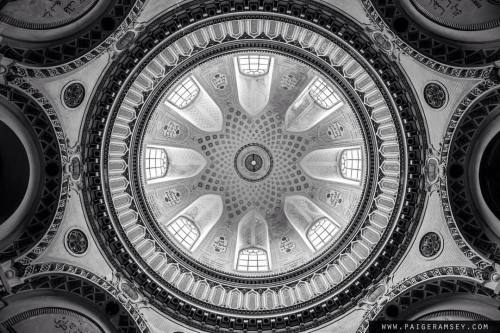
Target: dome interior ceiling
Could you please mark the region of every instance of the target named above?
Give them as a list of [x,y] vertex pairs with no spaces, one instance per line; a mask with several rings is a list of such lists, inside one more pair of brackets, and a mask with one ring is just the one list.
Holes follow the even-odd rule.
[[371,0],[336,1],[332,0],[186,0],[178,1],[144,0],[32,0],[0,1],[0,207],[0,332],[162,332],[273,333],[296,332],[369,332],[380,323],[401,321],[484,322],[494,326],[500,322],[500,181],[495,168],[500,160],[500,2],[496,0],[461,1]]

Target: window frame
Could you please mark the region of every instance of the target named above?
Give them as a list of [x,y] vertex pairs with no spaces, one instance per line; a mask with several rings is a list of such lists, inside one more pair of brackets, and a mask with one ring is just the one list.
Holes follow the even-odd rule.
[[[144,170],[146,181],[150,181],[161,178],[166,176],[168,169],[169,164],[168,160],[168,156],[166,150],[162,148],[154,147],[146,147],[146,150],[144,154]],[[151,151],[155,151],[156,153],[161,152],[162,156],[158,157],[155,153],[155,157],[150,156]],[[155,175],[151,175],[152,170],[161,169],[162,170],[159,174],[155,171]],[[157,161],[162,160],[165,162],[159,164],[165,164],[158,166]],[[155,161],[155,165],[151,167],[151,160]]]
[[[338,232],[339,228],[335,223],[326,217],[321,217],[311,224],[307,230],[306,235],[307,238],[315,250],[318,251],[327,245],[330,241],[334,239],[335,234]],[[319,227],[317,226],[322,226],[322,230],[319,232],[315,229]],[[325,221],[329,225],[325,227],[323,223]],[[328,226],[332,226],[333,230],[328,230]],[[327,233],[327,237],[323,237],[325,233]],[[313,232],[316,237],[312,238]],[[315,241],[319,238],[319,243]]]
[[[175,87],[169,94],[167,98],[167,101],[179,109],[184,109],[193,103],[195,99],[199,96],[200,92],[200,88],[193,78],[190,76],[178,83]],[[179,100],[183,101],[179,103]],[[192,89],[192,91],[189,90]],[[182,92],[179,91],[182,90]]]
[[[245,54],[243,55],[238,55],[237,57],[238,69],[240,74],[251,77],[255,77],[262,76],[268,74],[271,66],[272,57],[268,55],[258,54]],[[257,60],[257,69],[251,69],[252,64],[252,60]],[[262,59],[266,59],[265,64],[263,64],[259,61]],[[241,64],[243,59],[249,62],[245,64]],[[263,70],[259,67],[262,65],[266,66],[265,70]],[[248,69],[244,69],[241,67],[248,65]]]
[[[316,77],[308,89],[308,93],[309,95],[317,105],[323,109],[328,110],[332,108],[340,102],[341,102],[341,99],[335,91],[335,89],[326,81],[321,78]],[[325,102],[329,100],[329,103]]]
[[[180,244],[187,250],[191,250],[196,243],[199,239],[201,235],[200,229],[196,225],[192,220],[184,216],[179,216],[167,225],[166,228],[167,232]],[[183,224],[179,226],[179,220],[182,220]],[[175,224],[178,229],[173,229],[175,228],[171,226]],[[186,230],[185,226],[186,227],[191,230]],[[186,241],[187,238],[190,241]],[[194,229],[194,233],[192,232]],[[179,234],[182,232],[183,234]]]
[[[343,178],[357,182],[361,182],[362,178],[363,166],[362,150],[359,146],[354,148],[348,148],[343,150],[340,155],[340,173]],[[357,152],[358,156],[356,157],[346,157],[346,153]],[[346,165],[347,162],[351,162],[349,166]],[[354,177],[352,174],[354,171],[356,174]],[[348,170],[351,174],[347,174]]]
[[[269,256],[266,250],[254,246],[250,246],[252,247],[247,247],[239,250],[236,263],[236,270],[244,272],[265,272],[270,271],[270,267]],[[245,251],[257,251],[256,258],[251,260],[250,255],[252,254],[244,254]],[[259,258],[259,254],[265,256],[263,260]],[[246,259],[242,259],[242,255],[247,255]],[[265,261],[265,267],[259,264]],[[255,262],[257,264],[254,266],[249,264]],[[244,261],[247,264],[243,264]]]

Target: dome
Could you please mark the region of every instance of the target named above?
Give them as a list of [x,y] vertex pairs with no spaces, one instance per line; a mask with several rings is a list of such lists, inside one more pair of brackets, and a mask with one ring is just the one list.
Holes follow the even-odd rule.
[[363,196],[368,163],[364,137],[357,114],[341,87],[311,67],[295,59],[267,51],[249,51],[216,56],[189,69],[162,92],[152,110],[147,112],[145,124],[136,138],[141,143],[137,153],[137,174],[152,222],[166,241],[197,262],[224,273],[246,275],[274,275],[286,272],[310,261],[333,245],[356,218],[357,209]]
[[[400,210],[421,199],[417,196],[404,201],[402,194],[420,185],[404,177],[420,177],[403,162],[421,158],[422,144],[418,114],[405,91],[395,84],[397,68],[383,79],[370,65],[371,61],[336,34],[325,35],[313,25],[283,19],[271,13],[263,18],[250,13],[243,19],[228,15],[216,23],[195,25],[177,37],[151,40],[150,52],[138,47],[119,56],[138,60],[122,82],[120,70],[108,78],[101,92],[114,95],[107,114],[90,120],[89,129],[105,121],[107,125],[102,157],[103,185],[101,190],[108,207],[100,213],[110,216],[100,228],[112,228],[119,240],[107,244],[129,254],[117,260],[133,260],[142,264],[124,269],[132,279],[148,276],[151,286],[165,291],[152,297],[161,303],[171,296],[180,303],[188,302],[193,312],[214,309],[230,322],[242,314],[256,320],[265,316],[270,320],[283,309],[310,309],[359,279],[358,272],[379,266],[382,252],[389,258],[399,249],[384,245],[399,233],[394,231],[397,220],[403,231],[413,228],[410,217],[420,212],[414,209],[401,220]],[[145,46],[157,25],[152,24],[137,44]],[[391,66],[388,57],[377,55],[377,61],[388,60],[383,66]],[[409,157],[405,148],[409,143],[413,154]],[[396,112],[396,102],[404,112]],[[403,127],[401,121],[414,125]],[[100,99],[108,103],[104,94]]]

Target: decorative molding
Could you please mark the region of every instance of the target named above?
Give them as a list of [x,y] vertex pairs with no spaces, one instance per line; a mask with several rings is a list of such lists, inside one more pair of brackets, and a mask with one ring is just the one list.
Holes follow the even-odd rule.
[[[56,113],[47,98],[35,88],[25,79],[15,76],[15,73],[9,72],[6,76],[11,79],[10,84],[15,88],[5,87],[5,97],[10,98],[16,94],[20,96],[19,92],[30,98],[40,108],[39,112],[44,112],[55,133],[55,140],[57,140],[59,151],[61,167],[64,169],[64,165],[68,162],[66,142],[64,133]],[[65,177],[61,177],[59,196],[55,213],[43,236],[31,249],[25,249],[24,251],[28,250],[28,252],[21,254],[17,253],[17,256],[14,261],[22,266],[27,265],[38,258],[45,250],[54,237],[58,229],[63,217],[67,199],[68,189],[68,182]]]
[[[450,147],[458,125],[462,117],[472,105],[481,99],[488,91],[492,91],[497,83],[491,79],[486,79],[477,84],[462,100],[452,114],[441,145],[440,154],[440,163],[445,171],[447,168],[449,159]],[[449,199],[448,179],[445,172],[439,181],[439,192],[446,223],[455,242],[460,249],[468,259],[480,269],[484,269],[493,270],[492,262],[483,257],[481,254],[469,246],[465,240],[455,220],[451,207]]]
[[447,103],[448,98],[448,94],[445,87],[439,82],[430,82],[425,85],[423,93],[425,102],[434,109],[440,109],[444,107]]
[[[22,277],[24,282],[20,285],[16,286],[17,290],[25,290],[24,285],[31,280],[40,277],[58,275],[67,275],[88,281],[100,289],[104,291],[114,299],[118,301],[128,314],[132,318],[139,329],[143,333],[149,332],[146,322],[139,308],[140,303],[137,302],[137,299],[130,299],[130,292],[124,292],[122,284],[126,282],[118,278],[110,281],[87,270],[70,264],[51,262],[52,263],[35,264],[27,266]],[[81,292],[82,288],[77,288],[68,291],[75,293]]]
[[405,292],[416,286],[432,281],[441,279],[441,280],[453,278],[465,279],[478,284],[483,283],[489,274],[483,270],[460,266],[445,266],[426,271],[418,274],[412,277],[408,277],[394,286],[387,288],[384,294],[379,297],[379,301],[372,303],[370,307],[368,307],[364,316],[362,322],[356,332],[359,333],[367,332],[369,324],[369,322],[375,320],[380,314],[386,304],[394,300]]
[[65,245],[69,253],[75,256],[83,256],[87,252],[89,244],[87,235],[80,229],[74,228],[68,231],[65,236]]
[[[493,70],[493,66],[489,65],[475,68],[471,67],[463,67],[446,64],[440,62],[432,59],[424,55],[410,46],[395,34],[393,42],[396,46],[402,52],[412,57],[422,64],[433,70],[446,75],[459,78],[488,78]],[[363,7],[368,17],[373,24],[379,27],[380,31],[392,31],[377,11],[372,3],[372,0],[362,0]]]
[[71,109],[76,108],[81,105],[85,97],[85,92],[86,94],[85,88],[83,84],[79,82],[71,82],[63,88],[62,94],[62,98],[63,103],[66,107]]
[[[299,320],[306,320],[301,324],[305,329],[321,324],[325,319],[323,315],[328,313],[330,318],[344,312],[357,302],[358,296],[365,293],[365,288],[371,285],[372,273],[379,277],[383,275],[379,268],[390,270],[401,257],[400,250],[409,244],[408,236],[415,228],[419,219],[425,196],[420,190],[422,173],[415,165],[421,165],[425,155],[421,148],[426,146],[426,137],[419,113],[415,108],[417,104],[408,87],[395,82],[404,76],[396,66],[391,66],[387,56],[378,52],[370,38],[362,33],[361,28],[354,23],[344,23],[347,19],[337,20],[338,14],[330,15],[331,8],[321,5],[317,8],[313,8],[306,4],[296,4],[292,1],[284,5],[268,2],[262,8],[252,1],[247,9],[232,2],[227,3],[207,3],[202,7],[185,5],[175,9],[180,21],[170,21],[167,15],[150,24],[138,37],[135,44],[144,46],[131,49],[126,58],[123,52],[117,55],[116,62],[108,69],[107,80],[103,81],[97,89],[98,93],[92,102],[90,108],[94,113],[88,116],[84,133],[95,133],[97,123],[106,118],[113,112],[114,105],[118,105],[122,99],[111,92],[116,88],[126,90],[130,85],[125,77],[137,75],[146,66],[147,61],[141,61],[150,50],[153,56],[162,51],[156,46],[164,41],[160,38],[153,39],[149,36],[171,37],[176,40],[194,30],[185,28],[208,16],[212,17],[214,23],[220,24],[228,20],[228,16],[237,15],[239,19],[264,19],[272,16],[274,12],[284,13],[280,20],[303,27],[309,25],[302,21],[298,22],[292,17],[303,18],[310,22],[315,22],[331,32],[322,32],[327,39],[330,33],[344,43],[353,46],[359,51],[352,51],[358,58],[360,49],[371,64],[366,67],[387,68],[374,74],[378,83],[381,75],[384,82],[391,82],[391,95],[400,97],[395,101],[389,97],[384,86],[380,88],[384,97],[396,114],[404,118],[409,133],[401,137],[407,137],[407,143],[414,146],[409,169],[410,178],[408,182],[411,189],[405,198],[408,205],[402,208],[404,216],[399,219],[400,228],[391,232],[387,230],[383,237],[398,237],[401,247],[389,247],[385,250],[395,253],[390,260],[382,256],[376,256],[377,266],[373,272],[366,272],[371,276],[363,276],[354,283],[340,286],[335,294],[324,295],[324,299],[317,305],[306,310],[297,306],[290,307],[293,313],[285,317],[268,312],[263,319],[252,318],[247,321],[229,314],[220,315],[221,311],[228,312],[227,308],[216,308],[205,303],[202,308],[191,304],[200,300],[187,302],[166,290],[158,294],[158,277],[154,277],[154,272],[150,272],[142,283],[144,293],[149,300],[165,312],[184,322],[199,322],[206,331],[215,327],[250,330],[280,328],[281,323],[290,327],[299,325]],[[123,274],[128,278],[140,274],[146,265],[143,260],[138,260],[138,265],[134,267],[119,264],[126,256],[117,256],[107,249],[107,244],[124,250],[130,255],[121,242],[125,240],[125,236],[118,234],[121,239],[112,242],[106,241],[107,233],[114,233],[112,223],[104,205],[95,205],[88,200],[91,193],[102,195],[102,190],[97,188],[99,173],[92,173],[84,182],[85,203],[89,214],[96,223],[92,225],[95,230],[109,230],[98,235],[98,239],[114,264],[123,268]],[[88,143],[81,157],[94,156],[99,150],[94,147],[94,141],[102,143],[101,138],[85,138]],[[234,294],[234,290],[217,286],[213,292]],[[143,102],[150,101],[153,92],[151,86],[142,97]],[[99,170],[100,161],[91,162],[87,166],[88,170]],[[166,66],[165,71],[171,75],[178,70],[173,66]],[[278,298],[266,290],[261,290],[274,301]],[[312,47],[305,45],[305,53],[316,53]],[[282,297],[283,293],[290,293],[291,288],[287,286],[277,297]],[[141,103],[132,113],[136,115],[145,105]],[[219,40],[211,43],[208,47],[213,47],[223,43]],[[185,55],[181,56],[182,63],[192,61]],[[258,36],[244,35],[244,39],[253,40]],[[330,62],[324,67],[327,71],[333,69]],[[199,281],[199,286],[206,286],[207,281]],[[182,28],[182,36],[174,34]],[[109,102],[97,106],[100,100]],[[254,312],[261,317],[265,312]],[[184,268],[178,267],[181,273],[185,273]],[[254,12],[242,14],[246,9]],[[215,17],[229,11],[221,18]],[[195,49],[195,54],[202,54],[199,50]],[[351,275],[357,277],[360,270]],[[125,69],[136,67],[132,72]],[[357,95],[362,101],[365,96]],[[154,82],[159,82],[162,78],[157,78]],[[381,248],[374,251],[379,254]],[[243,313],[240,309],[234,313]],[[250,45],[242,42],[241,46]]]
[[134,4],[118,27],[104,40],[99,43],[96,47],[89,50],[84,54],[79,56],[75,59],[60,65],[45,67],[38,67],[15,62],[12,65],[19,76],[23,77],[44,78],[53,77],[70,72],[88,63],[102,54],[109,51],[113,51],[114,46],[126,33],[130,28],[132,26],[136,25],[136,21],[143,9],[146,0],[135,0]]
[[437,233],[433,232],[428,232],[422,236],[420,240],[419,247],[420,252],[425,258],[429,258],[434,257],[439,253],[443,246],[441,237]]

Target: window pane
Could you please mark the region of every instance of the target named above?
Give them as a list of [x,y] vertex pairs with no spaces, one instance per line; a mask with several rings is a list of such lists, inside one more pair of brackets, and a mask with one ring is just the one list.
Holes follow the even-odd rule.
[[244,55],[238,57],[239,70],[243,74],[253,76],[257,76],[262,75],[267,73],[269,69],[270,60],[270,56],[260,55]]
[[199,237],[200,233],[198,229],[194,223],[190,220],[185,217],[181,216],[168,225],[167,228],[168,232],[183,246],[187,249],[190,250]]
[[307,233],[307,237],[310,241],[314,248],[317,250],[321,249],[321,248],[331,241],[338,230],[338,227],[331,222],[331,221],[326,218],[321,218],[310,227]]
[[190,78],[187,78],[178,85],[170,95],[167,100],[179,108],[183,108],[187,106],[195,99],[199,92],[199,89],[195,82]]
[[240,251],[238,257],[237,270],[242,271],[265,271],[269,270],[269,265],[268,261],[267,252],[261,249],[255,248],[248,248]]
[[145,159],[145,171],[146,179],[149,180],[162,177],[166,174],[168,164],[167,157],[165,150],[158,148],[146,148]]
[[317,78],[309,89],[309,94],[318,105],[325,109],[329,109],[339,102],[339,98],[334,92],[333,88],[327,84],[323,79]]
[[362,166],[361,155],[361,148],[355,148],[353,149],[347,149],[342,152],[341,161],[341,172],[343,177],[349,179],[357,181],[361,181],[361,170]]

